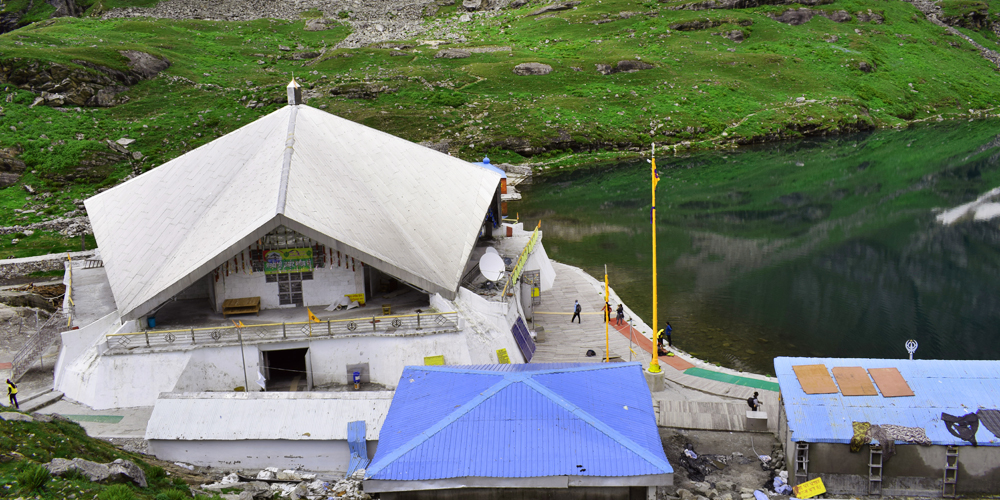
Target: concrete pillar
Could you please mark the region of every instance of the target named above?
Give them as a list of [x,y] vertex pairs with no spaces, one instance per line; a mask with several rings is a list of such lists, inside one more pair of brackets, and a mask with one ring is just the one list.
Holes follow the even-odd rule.
[[655,373],[649,372],[648,370],[644,370],[644,375],[651,392],[660,392],[664,390],[664,379],[665,375],[662,371]]

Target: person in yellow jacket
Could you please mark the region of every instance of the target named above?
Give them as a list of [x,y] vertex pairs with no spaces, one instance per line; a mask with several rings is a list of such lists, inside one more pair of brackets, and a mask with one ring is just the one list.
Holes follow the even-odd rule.
[[16,395],[18,391],[17,386],[9,379],[6,380],[8,390],[8,394],[10,403],[13,406],[17,409],[20,409],[17,401]]

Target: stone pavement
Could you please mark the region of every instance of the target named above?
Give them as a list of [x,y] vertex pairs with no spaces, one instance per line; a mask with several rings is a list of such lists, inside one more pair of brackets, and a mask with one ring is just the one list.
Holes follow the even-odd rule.
[[[578,268],[552,261],[556,276],[553,289],[542,293],[541,302],[535,309],[535,325],[543,327],[532,363],[573,362],[601,362],[605,353],[605,329],[602,316],[604,284]],[[660,365],[665,377],[667,388],[652,395],[658,413],[667,411],[671,415],[660,415],[657,422],[670,422],[672,427],[705,428],[705,422],[712,422],[710,415],[721,410],[708,404],[691,405],[690,391],[680,392],[678,387],[718,397],[707,402],[726,403],[726,413],[738,414],[747,407],[745,401],[756,391],[769,415],[769,427],[777,424],[778,386],[775,378],[718,367],[693,357],[674,347],[675,357],[661,357]],[[646,369],[651,362],[652,330],[625,303],[625,315],[632,327],[609,328],[608,340],[612,361],[640,361]],[[582,323],[570,323],[574,300],[579,300],[583,309]],[[622,301],[611,289],[610,301],[613,312]],[[741,424],[728,424],[719,430],[741,430]],[[595,351],[596,357],[586,357],[587,349]],[[629,332],[634,340],[630,345]]]

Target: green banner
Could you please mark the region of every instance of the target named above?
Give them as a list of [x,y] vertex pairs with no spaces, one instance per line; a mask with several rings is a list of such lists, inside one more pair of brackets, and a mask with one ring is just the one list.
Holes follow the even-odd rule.
[[313,270],[313,252],[312,248],[294,248],[292,249],[270,250],[265,252],[264,257],[265,261],[264,274],[272,274],[302,272],[308,272]]

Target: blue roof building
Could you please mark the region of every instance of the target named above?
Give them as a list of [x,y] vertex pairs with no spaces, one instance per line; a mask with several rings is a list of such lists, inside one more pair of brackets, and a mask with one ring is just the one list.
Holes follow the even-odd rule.
[[[937,360],[806,358],[778,357],[773,361],[781,392],[779,439],[784,443],[792,485],[821,476],[831,494],[933,496],[983,493],[1000,491],[1000,364],[996,361],[959,361]],[[828,389],[816,389],[825,383]]]
[[630,487],[645,488],[672,484],[672,473],[657,430],[651,396],[638,363],[607,364],[543,364],[459,366],[406,366],[380,433],[378,449],[366,473],[365,492],[403,492],[464,488],[544,488],[605,487],[618,488],[627,499]]

